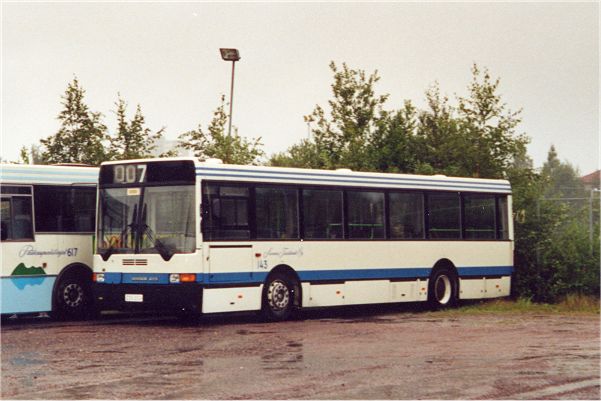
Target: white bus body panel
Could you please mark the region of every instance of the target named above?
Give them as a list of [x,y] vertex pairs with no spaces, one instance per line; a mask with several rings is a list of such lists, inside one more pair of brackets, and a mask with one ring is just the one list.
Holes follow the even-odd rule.
[[66,267],[73,264],[81,264],[92,267],[92,250],[93,242],[91,234],[35,234],[35,242],[2,242],[1,313],[6,314],[50,311],[52,307],[51,298],[55,282],[61,271]]

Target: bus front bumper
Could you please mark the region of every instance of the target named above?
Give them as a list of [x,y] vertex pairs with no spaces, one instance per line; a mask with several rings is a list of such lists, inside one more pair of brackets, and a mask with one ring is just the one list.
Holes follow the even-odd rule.
[[182,311],[197,313],[202,312],[202,285],[195,283],[165,284],[121,284],[117,285],[113,284],[94,283],[92,288],[95,305],[101,310],[134,310],[171,311],[175,312]]

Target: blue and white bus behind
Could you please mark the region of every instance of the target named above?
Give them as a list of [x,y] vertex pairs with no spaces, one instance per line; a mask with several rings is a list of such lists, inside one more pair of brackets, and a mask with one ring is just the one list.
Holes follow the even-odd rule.
[[1,214],[0,223],[2,263],[0,313],[4,315],[50,312],[53,316],[63,318],[82,318],[89,312],[92,304],[91,287],[93,243],[95,224],[96,188],[99,168],[68,166],[44,166],[3,164],[0,169]]
[[353,172],[347,169],[334,171],[231,165],[180,158],[104,163],[100,171],[97,249],[94,258],[95,298],[102,309],[138,308],[209,313],[260,310],[269,319],[283,319],[299,308],[359,304],[428,301],[435,307],[452,305],[461,299],[493,298],[509,295],[513,268],[513,238],[511,217],[511,189],[508,181],[451,177]]

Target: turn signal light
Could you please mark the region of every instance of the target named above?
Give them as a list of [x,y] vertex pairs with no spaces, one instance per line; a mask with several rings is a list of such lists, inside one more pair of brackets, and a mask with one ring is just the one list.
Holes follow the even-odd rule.
[[195,282],[196,280],[196,274],[192,273],[171,273],[169,277],[169,282],[173,284],[175,283],[190,282]]
[[180,276],[180,282],[195,282],[196,280],[196,274],[190,273],[181,273]]

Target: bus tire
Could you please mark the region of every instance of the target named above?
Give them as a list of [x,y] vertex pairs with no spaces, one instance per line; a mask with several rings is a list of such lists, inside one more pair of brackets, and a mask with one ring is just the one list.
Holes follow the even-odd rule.
[[262,310],[262,314],[265,319],[269,321],[282,321],[288,319],[291,315],[294,309],[297,284],[293,278],[288,275],[281,272],[275,272],[269,276],[263,291]]
[[59,284],[55,286],[54,303],[52,317],[61,320],[78,320],[93,316],[91,285],[90,280],[82,274],[74,273],[70,273],[60,278]]
[[457,277],[451,268],[446,267],[442,267],[434,270],[429,280],[428,289],[428,302],[430,307],[435,310],[456,306],[457,302],[457,294],[458,290]]

